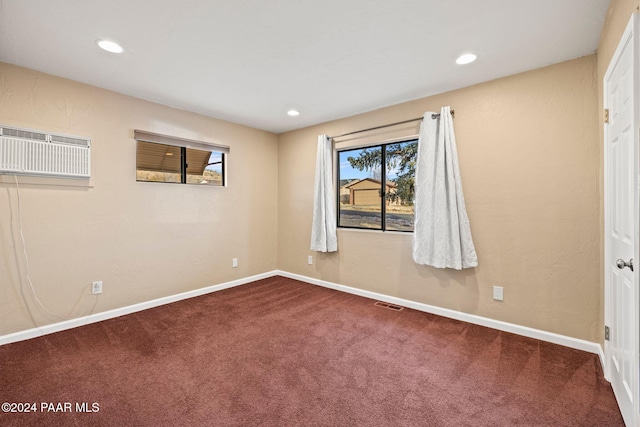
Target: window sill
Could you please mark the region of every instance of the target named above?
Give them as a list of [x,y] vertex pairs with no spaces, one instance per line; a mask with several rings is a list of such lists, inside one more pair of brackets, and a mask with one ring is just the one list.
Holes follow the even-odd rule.
[[70,187],[88,189],[94,188],[91,178],[69,178],[46,176],[41,176],[17,174],[18,175],[8,174],[0,174],[0,184],[6,184],[11,186],[15,186],[16,176],[19,186],[39,186],[62,187]]
[[339,232],[345,231],[350,232],[354,232],[374,234],[378,234],[383,235],[387,234],[398,235],[413,235],[413,231],[409,232],[405,231],[406,232],[400,231],[389,231],[391,230],[385,231],[372,229],[356,228],[338,227],[337,230]]

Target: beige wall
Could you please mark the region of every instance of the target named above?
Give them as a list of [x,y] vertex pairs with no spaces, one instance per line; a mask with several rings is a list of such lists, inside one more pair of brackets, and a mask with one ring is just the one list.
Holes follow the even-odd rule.
[[[278,266],[283,270],[363,289],[592,341],[599,339],[599,310],[601,306],[598,166],[599,160],[597,101],[597,63],[595,55],[586,57],[467,88],[280,135],[279,146],[279,241]],[[339,252],[332,254],[316,254],[309,251],[314,169],[317,135],[323,133],[333,135],[420,116],[426,111],[437,111],[446,104],[455,109],[455,128],[467,207],[479,259],[479,267],[459,272],[415,265],[411,258],[411,235],[349,230],[338,230]],[[505,302],[492,301],[492,285],[504,286]],[[308,266],[305,259],[311,254],[318,257],[314,265]],[[408,135],[418,132],[415,124],[402,130]],[[381,139],[389,137],[389,131],[375,135]],[[371,140],[371,134],[362,135],[363,140]]]
[[[98,298],[93,312],[99,312],[269,271],[276,269],[277,235],[277,135],[178,110],[6,64],[0,63],[0,124],[11,125],[90,137],[92,141],[92,177],[90,182],[22,177],[20,191],[23,228],[33,285],[47,309],[64,317],[76,317],[92,309],[94,301],[88,290],[92,280],[104,280],[104,293]],[[222,188],[136,182],[134,128],[228,145],[231,151],[228,157],[228,188]],[[34,302],[26,285],[26,272],[19,232],[17,195],[13,177],[0,176],[0,335],[31,328],[61,320],[44,313]],[[231,257],[239,257],[239,268],[231,268]]]
[[[604,147],[603,82],[608,66],[632,14],[640,10],[640,0],[611,0],[604,28],[601,34],[597,55],[598,83],[599,149],[599,188],[600,194],[604,195]],[[604,259],[604,198],[601,196],[599,208],[601,217],[600,226],[601,242],[600,249],[600,259]],[[600,262],[600,294],[604,296],[604,264]],[[604,297],[599,310],[598,324],[604,325]],[[601,332],[598,336],[598,342],[603,342],[603,335]]]
[[[92,137],[93,175],[89,182],[22,177],[20,196],[31,278],[37,293],[48,309],[67,318],[106,310],[256,274],[279,269],[407,299],[599,342],[603,316],[601,199],[602,183],[602,77],[628,19],[640,0],[613,0],[596,59],[595,55],[455,91],[280,135],[272,134],[178,110],[6,64],[0,63],[0,123]],[[340,251],[336,254],[309,253],[316,137],[320,132],[333,135],[419,116],[426,110],[437,111],[446,104],[456,109],[455,124],[467,205],[480,262],[479,268],[458,272],[418,266],[411,261],[411,234],[339,230]],[[230,145],[228,188],[206,188],[135,182],[135,145],[131,135],[135,128]],[[9,285],[0,287],[0,335],[58,321],[37,307],[26,285],[26,271],[19,234],[17,196],[12,177],[0,176],[0,282]],[[350,137],[350,145],[418,133],[416,124]],[[104,280],[104,293],[96,301],[88,292],[91,280]],[[492,301],[491,285],[505,286],[505,302]],[[231,257],[239,257],[240,267],[231,269]],[[306,264],[307,254],[316,257],[313,267]]]

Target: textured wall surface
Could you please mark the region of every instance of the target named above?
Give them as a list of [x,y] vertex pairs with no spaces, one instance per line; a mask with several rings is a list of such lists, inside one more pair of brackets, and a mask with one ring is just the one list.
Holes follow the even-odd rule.
[[[600,252],[598,167],[599,163],[597,103],[596,55],[586,57],[463,89],[280,135],[279,148],[279,269],[359,288],[592,341],[598,338],[601,292],[599,278]],[[446,104],[455,109],[455,126],[462,179],[472,231],[479,259],[479,267],[462,271],[442,270],[416,265],[411,258],[411,235],[340,229],[338,233],[339,251],[333,254],[318,254],[314,266],[306,265],[309,249],[315,157],[317,134],[333,135],[421,116],[426,111],[437,111]],[[492,301],[492,285],[504,286],[504,302]],[[361,139],[388,138],[392,132],[385,130],[375,135],[363,134]],[[408,135],[418,132],[415,124],[400,131]]]
[[[0,63],[0,124],[90,137],[92,141],[92,177],[90,181],[20,177],[20,196],[23,230],[29,262],[29,274],[37,295],[49,311],[66,318],[111,309],[274,270],[276,266],[277,238],[277,135],[178,110],[6,64]],[[134,128],[230,146],[227,188],[136,182]],[[27,284],[27,272],[19,228],[18,193],[12,176],[0,176],[0,335],[31,328],[61,320],[36,305]],[[89,287],[92,280],[103,280],[105,292],[96,299],[90,295]],[[231,269],[231,257],[239,258],[239,268]]]

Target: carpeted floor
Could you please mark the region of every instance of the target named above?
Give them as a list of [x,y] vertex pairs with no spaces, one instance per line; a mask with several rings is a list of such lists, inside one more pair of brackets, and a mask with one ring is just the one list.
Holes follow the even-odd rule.
[[35,403],[36,413],[0,413],[1,426],[100,426],[563,426],[623,426],[622,418],[596,355],[411,310],[396,311],[375,306],[374,301],[280,277],[273,278],[67,331],[0,347],[0,402]]

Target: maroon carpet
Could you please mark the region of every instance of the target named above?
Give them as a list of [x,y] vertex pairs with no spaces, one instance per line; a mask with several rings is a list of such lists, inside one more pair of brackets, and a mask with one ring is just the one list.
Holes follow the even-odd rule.
[[273,278],[71,330],[0,347],[0,402],[36,404],[36,413],[0,413],[0,425],[213,426],[623,426],[610,385],[604,380],[599,360],[595,355],[407,309],[398,312],[375,306],[371,300],[279,277]]

